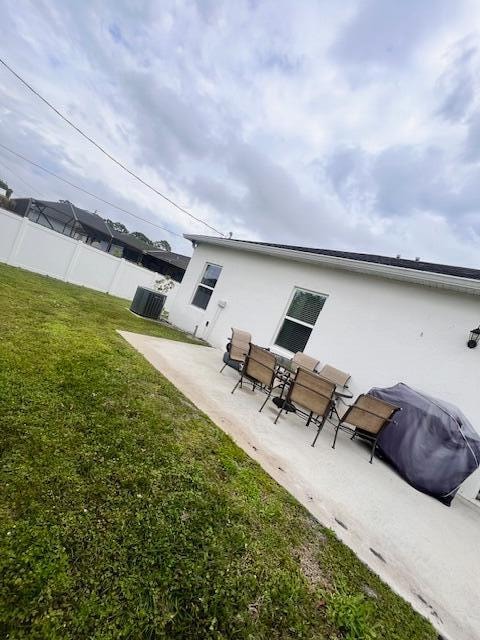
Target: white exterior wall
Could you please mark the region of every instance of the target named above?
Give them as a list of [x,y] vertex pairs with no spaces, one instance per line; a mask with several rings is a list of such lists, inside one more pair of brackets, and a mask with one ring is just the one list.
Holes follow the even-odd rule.
[[[385,387],[401,382],[458,405],[480,432],[480,348],[473,350],[466,348],[469,330],[478,324],[480,317],[480,298],[476,296],[304,263],[243,251],[201,244],[195,250],[170,312],[170,320],[179,327],[191,332],[198,326],[197,335],[221,349],[226,343],[233,327],[250,331],[256,344],[282,351],[274,343],[295,286],[328,295],[304,352],[352,374],[350,386],[355,395],[376,386]],[[190,304],[206,262],[222,265],[222,271],[207,308],[204,312]],[[480,472],[476,472],[462,487],[462,494],[473,499],[480,488]],[[218,306],[218,301],[226,301],[225,309]]]
[[[0,261],[15,266],[130,300],[134,297],[137,286],[154,287],[155,281],[164,279],[162,275],[97,249],[47,228],[0,208]],[[175,287],[168,293],[165,309],[169,310],[180,284],[175,283]]]

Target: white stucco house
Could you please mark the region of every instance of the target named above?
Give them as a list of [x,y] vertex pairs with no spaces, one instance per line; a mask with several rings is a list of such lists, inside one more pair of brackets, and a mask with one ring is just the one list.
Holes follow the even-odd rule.
[[[480,270],[470,269],[396,258],[193,235],[186,235],[196,249],[170,308],[170,319],[175,325],[204,339],[215,347],[224,348],[233,327],[250,331],[255,343],[288,355],[302,351],[351,374],[350,389],[356,394],[368,391],[372,387],[385,387],[401,382],[457,405],[480,432],[480,350],[466,347],[470,330],[480,323]],[[480,472],[476,471],[460,489],[462,495],[480,507]]]

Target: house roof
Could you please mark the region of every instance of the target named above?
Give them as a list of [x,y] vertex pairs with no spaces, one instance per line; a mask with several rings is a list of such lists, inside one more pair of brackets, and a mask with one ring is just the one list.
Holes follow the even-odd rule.
[[[349,259],[378,264],[400,267],[422,271],[450,275],[467,278],[471,278],[480,280],[480,269],[475,269],[429,262],[371,254],[367,254],[324,249],[312,248],[290,245],[286,245],[262,242],[255,242],[257,245],[291,250]],[[248,242],[241,240],[235,240],[235,242]]]
[[153,257],[184,270],[186,269],[190,261],[190,257],[180,254],[172,252],[161,250],[147,250],[147,253]]
[[72,203],[68,202],[62,202],[44,201],[36,199],[16,199],[16,210],[20,215],[24,215],[28,209],[28,203],[38,204],[44,210],[45,214],[52,218],[65,223],[75,218],[85,229],[99,233],[107,238],[113,238],[120,241],[123,245],[142,253],[146,250],[145,244],[140,240],[134,236],[113,230],[104,219],[99,215],[78,207]]
[[43,209],[46,214],[52,218],[65,223],[73,219],[78,220],[82,226],[98,232],[107,237],[112,237],[111,231],[103,218],[99,215],[77,207],[69,202],[57,202],[34,199],[16,199],[17,207],[17,213],[24,216],[28,207],[24,204],[30,202],[35,206],[36,204]]
[[45,212],[50,217],[60,222],[65,223],[75,219],[75,215],[68,203],[42,201],[35,199],[15,199],[15,212],[23,216],[28,212],[30,206],[36,207],[38,204],[38,209]]
[[124,233],[111,229],[111,232],[115,240],[118,240],[127,246],[134,248],[146,254],[151,256],[155,259],[177,267],[185,272],[190,260],[188,256],[176,253],[158,249],[149,249],[147,245],[135,236],[129,233]]
[[[109,237],[113,235],[111,230],[104,219],[99,215],[77,207],[72,204],[72,206],[79,221],[82,225],[88,227],[97,231]],[[61,203],[52,203],[56,208],[58,204],[63,204]],[[66,207],[70,205],[70,203],[66,203]]]
[[120,241],[124,245],[128,247],[136,250],[142,253],[146,252],[147,246],[140,239],[133,235],[129,233],[123,233],[119,231],[114,230],[108,225],[112,235],[114,239]]
[[379,255],[340,251],[309,247],[213,237],[207,236],[185,235],[185,238],[199,244],[203,243],[212,244],[228,248],[256,252],[303,262],[316,262],[326,266],[388,277],[427,285],[444,287],[471,293],[480,294],[480,269],[469,268]]
[[158,249],[149,250],[148,246],[141,240],[130,233],[123,233],[114,229],[99,215],[80,208],[67,201],[57,202],[26,198],[18,198],[11,201],[15,203],[15,211],[18,215],[25,216],[31,205],[38,206],[51,218],[66,223],[75,219],[87,230],[92,230],[110,239],[111,238],[128,248],[143,254],[148,254],[155,260],[174,266],[185,272],[190,260],[188,256]]

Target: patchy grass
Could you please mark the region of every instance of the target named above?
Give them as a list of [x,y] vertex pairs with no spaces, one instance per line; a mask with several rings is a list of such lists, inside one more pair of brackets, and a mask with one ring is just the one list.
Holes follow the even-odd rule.
[[180,332],[136,318],[126,310],[127,302],[0,264],[0,397],[2,474],[0,488],[0,637],[14,639],[208,639],[361,638],[368,628],[368,638],[430,640],[436,637],[432,627],[370,572],[332,533],[325,530],[296,502],[115,333],[116,328],[181,340],[187,339]]

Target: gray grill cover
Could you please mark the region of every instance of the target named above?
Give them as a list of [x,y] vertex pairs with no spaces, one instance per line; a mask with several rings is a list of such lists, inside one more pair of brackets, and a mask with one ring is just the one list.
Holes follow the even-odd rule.
[[377,388],[370,390],[370,394],[402,408],[394,417],[395,422],[385,428],[378,441],[378,449],[381,456],[386,458],[406,481],[417,489],[432,496],[449,505],[461,483],[480,466],[480,436],[460,410],[451,404],[432,398],[412,389],[405,384],[400,383],[390,388],[382,389]]

